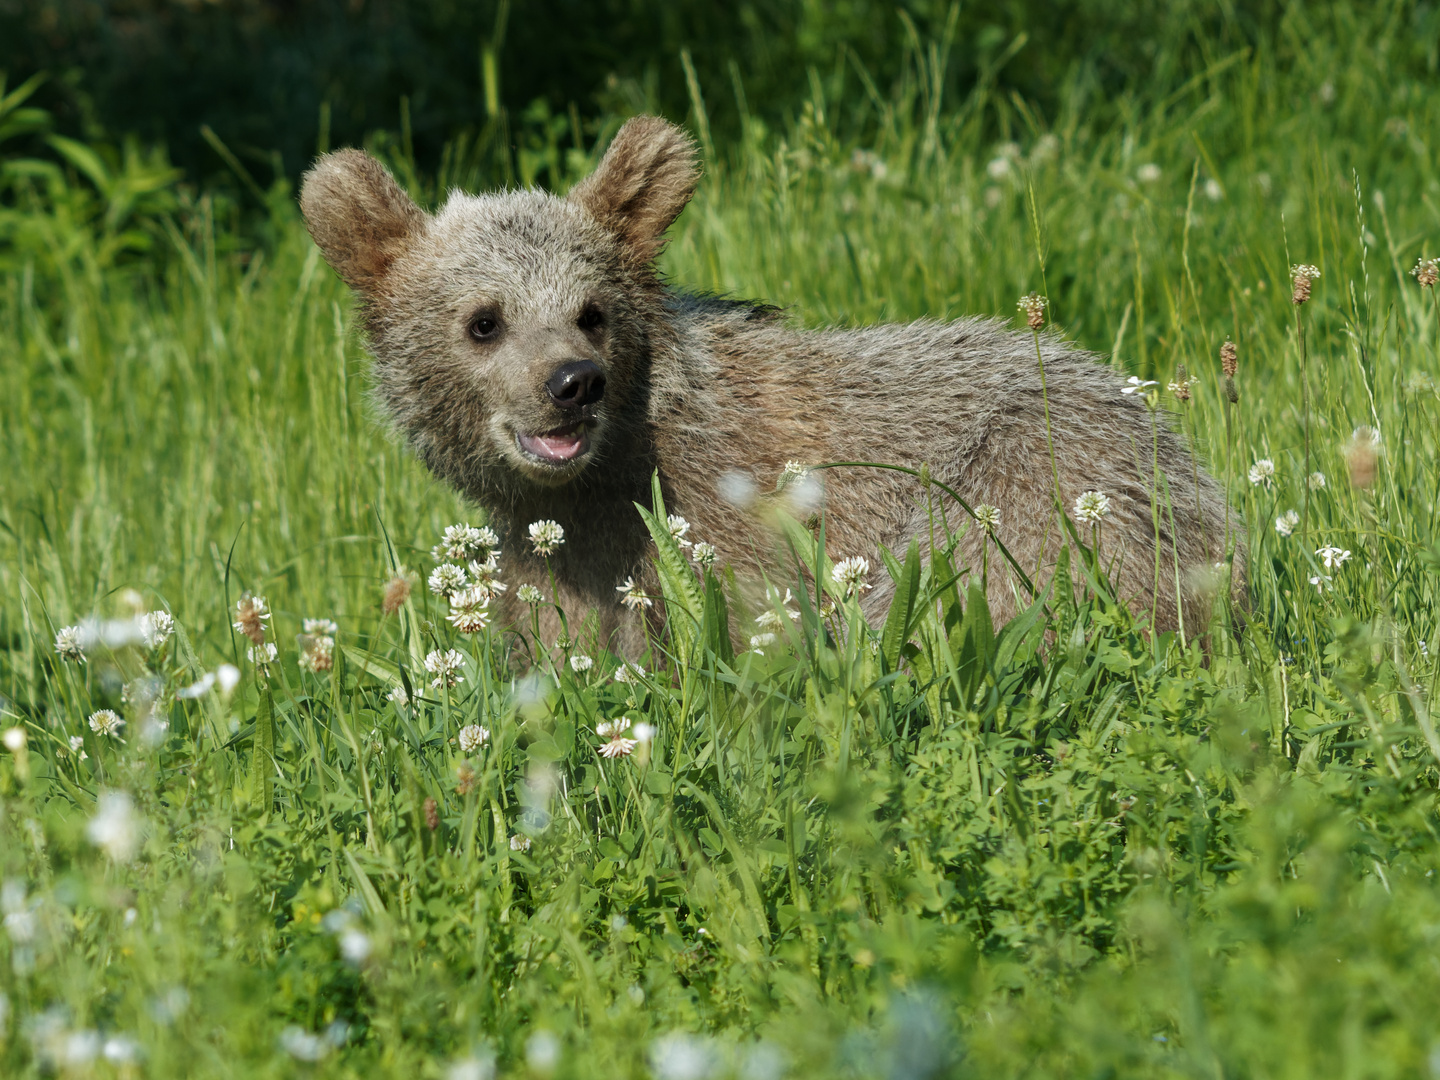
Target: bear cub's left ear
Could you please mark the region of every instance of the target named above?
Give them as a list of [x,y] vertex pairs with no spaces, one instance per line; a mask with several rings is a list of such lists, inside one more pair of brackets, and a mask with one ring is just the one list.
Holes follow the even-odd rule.
[[345,149],[323,156],[304,176],[299,202],[310,232],[327,261],[352,288],[371,297],[381,291],[388,268],[425,226],[427,215],[408,197],[381,163],[361,150]]
[[567,198],[587,209],[596,220],[620,239],[631,256],[641,265],[651,262],[663,245],[662,235],[692,197],[700,176],[695,144],[681,129],[658,117],[644,116],[631,119],[620,129],[595,172],[574,187]]

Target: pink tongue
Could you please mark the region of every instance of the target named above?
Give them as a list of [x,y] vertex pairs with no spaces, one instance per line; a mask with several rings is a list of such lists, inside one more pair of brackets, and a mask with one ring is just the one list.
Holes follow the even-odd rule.
[[584,439],[579,428],[565,432],[528,436],[521,436],[521,440],[526,449],[539,456],[555,461],[571,459],[580,451]]

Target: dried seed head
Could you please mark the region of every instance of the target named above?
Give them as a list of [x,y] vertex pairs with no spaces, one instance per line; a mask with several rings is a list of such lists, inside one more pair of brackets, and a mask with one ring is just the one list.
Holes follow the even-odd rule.
[[387,615],[395,613],[409,600],[416,578],[413,573],[402,567],[385,584],[382,595],[382,612]]
[[438,803],[434,797],[427,797],[424,802],[423,807],[424,817],[427,828],[432,832],[438,829],[440,822],[440,817],[438,809]]
[[1227,340],[1221,345],[1220,356],[1223,374],[1228,378],[1232,378],[1238,373],[1238,355],[1235,343]]
[[1417,262],[1411,273],[1422,288],[1433,288],[1440,279],[1440,258],[1426,259],[1422,257]]
[[1366,426],[1357,427],[1344,449],[1344,453],[1352,486],[1362,490],[1370,488],[1376,479],[1381,441],[1379,433],[1373,428]]
[[257,646],[264,644],[266,633],[265,623],[269,620],[270,614],[265,599],[247,592],[236,602],[236,619],[233,625],[234,629],[242,634]]
[[1308,302],[1311,297],[1311,288],[1313,280],[1318,279],[1322,274],[1317,267],[1307,264],[1294,265],[1291,271],[1293,287],[1292,302],[1297,306]]
[[1237,388],[1236,388],[1233,377],[1227,376],[1225,382],[1225,393],[1227,401],[1233,404],[1238,403],[1239,397]]
[[1190,387],[1193,381],[1189,378],[1186,367],[1182,364],[1178,366],[1176,379],[1168,384],[1167,388],[1179,402],[1188,403],[1192,395]]
[[466,761],[461,763],[457,768],[457,784],[455,788],[456,793],[464,797],[474,790],[478,783],[478,774],[470,763]]
[[1045,310],[1048,305],[1048,299],[1033,292],[1020,298],[1017,304],[1018,310],[1025,312],[1027,325],[1031,330],[1038,330],[1043,327]]

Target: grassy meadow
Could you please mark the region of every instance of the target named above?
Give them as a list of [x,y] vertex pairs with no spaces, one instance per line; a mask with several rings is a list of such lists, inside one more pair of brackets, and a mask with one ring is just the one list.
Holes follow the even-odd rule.
[[[1034,291],[1057,330],[1126,374],[1152,381],[1155,407],[1187,432],[1244,516],[1250,592],[1243,612],[1220,608],[1207,650],[1109,601],[1077,548],[1081,600],[1055,595],[1006,627],[967,586],[974,567],[871,566],[899,581],[896,605],[881,630],[865,627],[807,532],[787,534],[815,580],[799,579],[777,641],[736,654],[724,626],[765,621],[715,569],[698,571],[662,524],[651,522],[674,631],[617,680],[618,657],[573,655],[518,676],[504,634],[460,634],[427,584],[445,528],[484,514],[437,484],[378,422],[350,298],[308,239],[286,184],[262,185],[236,160],[239,197],[197,193],[139,144],[50,141],[45,155],[9,153],[0,140],[0,1076],[851,1078],[1440,1076],[1440,751],[1431,705],[1440,678],[1440,301],[1409,272],[1440,253],[1440,90],[1395,57],[1417,32],[1409,4],[1295,7],[1276,38],[1243,48],[1203,42],[1195,71],[1158,57],[1155,86],[1103,101],[1081,69],[1067,82],[1063,108],[1047,117],[982,80],[963,100],[940,95],[942,69],[963,42],[915,40],[906,76],[878,88],[857,63],[810,73],[804,105],[783,125],[745,114],[744,85],[693,85],[689,124],[704,146],[707,174],[662,264],[678,285],[763,298],[807,325],[991,314],[1023,325],[1017,299]],[[515,121],[516,180],[583,176],[608,135],[539,114]],[[372,146],[431,204],[452,183],[487,186],[502,174],[494,143],[455,145],[437,177],[415,167],[400,135]],[[243,595],[264,596],[274,661],[232,627]],[[0,134],[44,128],[15,86],[0,94]],[[728,97],[747,117],[736,138],[711,136],[705,101]],[[1310,300],[1293,304],[1291,266],[1318,267]],[[425,670],[427,655],[455,649],[460,682]],[[635,741],[620,754],[597,727],[624,717]],[[1232,405],[1219,364],[1224,341],[1238,346]],[[80,644],[57,652],[57,633],[79,626]]]

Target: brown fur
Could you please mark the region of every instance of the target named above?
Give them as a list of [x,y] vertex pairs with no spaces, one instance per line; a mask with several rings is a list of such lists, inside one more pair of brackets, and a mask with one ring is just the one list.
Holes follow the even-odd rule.
[[[1039,585],[1048,580],[1060,544],[1034,339],[995,320],[974,319],[810,332],[797,330],[763,306],[692,296],[663,287],[652,266],[665,231],[692,195],[699,175],[690,139],[663,120],[643,116],[624,125],[598,169],[565,199],[530,190],[451,198],[434,216],[420,212],[379,164],[356,150],[324,156],[307,175],[300,203],[326,259],[362,296],[381,403],[431,469],[484,506],[504,540],[507,615],[523,622],[514,590],[522,581],[546,586],[550,574],[524,541],[528,523],[550,517],[565,527],[567,541],[551,561],[571,627],[593,610],[601,637],[632,654],[642,642],[640,621],[619,606],[616,585],[628,576],[647,579],[649,542],[633,503],[649,504],[650,476],[658,468],[670,510],[692,521],[691,538],[710,540],[737,569],[765,569],[773,547],[751,512],[716,495],[727,473],[749,476],[761,492],[773,490],[786,462],[880,461],[927,468],[971,503],[1000,507],[999,537]],[[1155,612],[1159,628],[1176,626],[1176,561],[1182,581],[1223,558],[1224,500],[1214,480],[1196,469],[1183,443],[1092,356],[1047,337],[1042,342],[1060,491],[1067,509],[1083,489],[1108,493],[1113,508],[1101,531],[1102,556],[1114,564],[1123,597]],[[900,473],[838,468],[823,473],[825,535],[834,558],[863,553],[876,568],[865,606],[872,620],[882,617],[892,590],[876,556],[881,544],[897,551],[917,536],[928,555],[931,529],[919,484]],[[559,364],[591,360],[607,377],[604,398],[584,409],[590,443],[580,459],[557,468],[526,457],[515,435],[558,429],[568,420],[544,392],[545,381]],[[991,551],[989,601],[997,621],[1013,615],[1028,598]],[[1170,505],[1160,520],[1160,589],[1155,593],[1155,528],[1151,512],[1152,454],[1165,477]],[[496,341],[476,341],[466,329],[479,312],[504,324]],[[979,569],[981,532],[971,528],[960,542],[962,557]],[[1196,598],[1181,587],[1189,624],[1204,617]],[[577,321],[588,308],[603,312],[603,325],[587,330]]]

